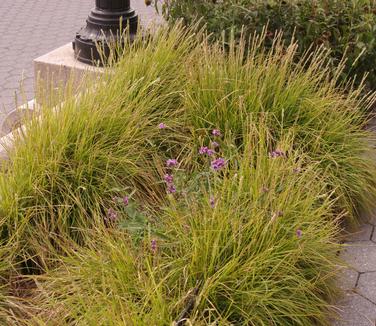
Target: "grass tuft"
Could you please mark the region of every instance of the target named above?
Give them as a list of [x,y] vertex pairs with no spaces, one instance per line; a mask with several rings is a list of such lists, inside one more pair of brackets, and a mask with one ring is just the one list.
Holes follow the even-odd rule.
[[174,324],[213,325],[329,325],[328,319],[334,312],[331,302],[338,292],[333,280],[341,263],[337,256],[342,220],[355,221],[361,211],[371,207],[375,196],[375,167],[371,133],[364,129],[369,118],[366,113],[375,95],[363,96],[361,90],[347,85],[338,86],[336,78],[341,70],[333,72],[327,69],[327,53],[321,50],[307,55],[300,61],[295,60],[296,45],[292,44],[285,52],[278,35],[271,51],[263,49],[264,36],[254,37],[249,57],[244,59],[244,48],[231,46],[224,50],[220,44],[210,45],[202,32],[177,26],[137,40],[126,50],[121,61],[77,97],[64,97],[64,102],[52,111],[46,106],[27,126],[27,138],[18,133],[8,162],[0,175],[0,224],[2,248],[8,256],[1,274],[11,290],[14,273],[30,286],[26,296],[5,294],[6,320],[16,325],[167,325]]

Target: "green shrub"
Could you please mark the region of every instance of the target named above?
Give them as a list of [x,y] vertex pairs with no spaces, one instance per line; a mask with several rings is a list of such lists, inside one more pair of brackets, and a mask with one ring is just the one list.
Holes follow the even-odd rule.
[[186,24],[190,24],[200,18],[202,24],[206,24],[207,29],[213,40],[221,39],[223,30],[229,35],[233,29],[235,38],[239,39],[243,30],[246,35],[261,33],[265,25],[268,25],[266,46],[272,46],[273,36],[277,30],[283,30],[285,39],[289,44],[293,35],[299,44],[299,54],[304,53],[311,45],[318,46],[322,45],[331,50],[331,58],[335,67],[346,53],[347,61],[343,76],[358,76],[358,83],[366,71],[370,73],[367,84],[370,88],[375,89],[376,77],[376,71],[373,64],[376,60],[376,44],[375,40],[376,22],[376,2],[372,0],[267,0],[226,0],[222,1],[204,0],[170,0],[164,2],[163,11],[165,18],[173,24],[181,17]]

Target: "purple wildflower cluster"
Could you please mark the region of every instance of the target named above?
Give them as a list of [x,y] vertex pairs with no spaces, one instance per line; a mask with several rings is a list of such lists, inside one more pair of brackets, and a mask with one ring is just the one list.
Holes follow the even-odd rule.
[[169,174],[165,174],[164,179],[167,184],[172,184],[174,179],[173,176],[174,175]]
[[205,154],[209,156],[213,156],[215,154],[215,150],[213,149],[208,148],[207,146],[204,146],[200,148],[199,153],[200,154],[202,155]]
[[116,222],[118,218],[118,214],[117,213],[113,208],[109,208],[107,212],[107,220],[111,222]]
[[225,159],[222,158],[218,158],[216,159],[211,162],[211,167],[214,171],[218,171],[223,168],[226,164],[226,163]]
[[[172,174],[168,173],[166,173],[164,177],[164,181],[166,182],[167,186],[167,192],[171,194],[175,193],[177,189],[176,188],[173,182],[174,182],[174,177]],[[168,159],[166,162],[166,167],[171,169],[177,167],[178,163],[176,159]]]
[[212,196],[211,196],[209,201],[211,208],[215,208],[216,202],[214,197]]
[[154,239],[151,241],[150,248],[153,254],[156,254],[158,248],[157,244],[157,240]]
[[173,168],[177,166],[178,163],[176,159],[168,159],[166,162],[166,166],[169,168]]
[[[207,146],[202,146],[199,150],[199,154],[201,155],[205,155],[212,156],[216,154],[215,149],[219,147],[219,143],[216,141],[212,141],[211,144],[212,149]],[[216,137],[220,137],[221,135],[221,134],[220,130],[216,129],[212,130],[212,135],[214,135]]]
[[284,157],[286,156],[284,152],[280,150],[277,149],[273,151],[268,155],[272,158]]
[[[114,223],[115,222],[118,220],[118,214],[113,208],[109,208],[107,212],[107,214],[105,218],[106,221]],[[117,204],[121,204],[125,206],[128,206],[129,204],[129,198],[128,196],[120,197],[117,196],[112,198],[112,200]]]
[[129,202],[129,197],[127,196],[123,196],[125,197],[113,197],[112,199],[115,203],[124,204],[126,206],[128,206]]
[[303,234],[302,230],[301,229],[297,229],[296,232],[296,236],[299,238],[301,238]]
[[158,126],[159,129],[165,129],[167,127],[165,123],[160,123]]
[[172,184],[167,184],[167,192],[171,194],[175,193],[177,189],[176,189],[175,185],[171,183]]
[[[212,148],[207,147],[209,146],[204,146],[200,147],[199,152],[200,155],[206,155],[210,157],[214,157],[216,153],[215,149],[219,147],[219,143],[217,141],[213,141],[212,140],[211,145]],[[226,165],[226,161],[222,158],[216,158],[211,161],[211,168],[215,171],[217,171],[221,169]],[[216,129],[212,130],[212,135],[216,137],[220,137],[222,135],[220,130],[219,129]]]

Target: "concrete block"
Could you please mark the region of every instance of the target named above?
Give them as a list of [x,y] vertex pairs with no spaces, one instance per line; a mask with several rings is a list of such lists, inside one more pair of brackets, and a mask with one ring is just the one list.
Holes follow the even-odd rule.
[[10,111],[2,120],[0,124],[0,137],[2,137],[21,127],[23,121],[33,114],[38,110],[38,106],[34,99],[14,110]]
[[364,224],[363,224],[355,231],[350,233],[346,238],[346,242],[365,241],[371,240],[371,236],[373,233],[374,226],[370,224],[366,223]]
[[337,278],[336,283],[339,288],[344,291],[349,291],[354,290],[357,284],[359,273],[356,271],[352,269],[348,268],[344,268],[338,273],[338,277]]
[[359,278],[358,285],[356,291],[358,293],[369,300],[375,304],[376,304],[376,272],[371,272],[367,273],[362,273]]
[[354,242],[346,245],[342,251],[341,250],[340,257],[347,263],[348,263],[351,268],[359,272],[371,272],[376,271],[376,243],[369,241],[357,241],[359,242]]
[[366,299],[359,295],[355,293],[348,292],[339,304],[338,306],[339,314],[338,319],[331,324],[334,326],[374,326],[376,319],[376,306],[372,303]]
[[76,60],[72,46],[72,42],[67,44],[52,51],[34,60],[34,71],[36,90],[36,98],[46,95],[49,96],[51,90],[64,89],[67,85],[70,80],[74,91],[79,91],[84,76],[87,75],[94,78],[104,72],[103,68],[91,66],[92,65],[85,64]]

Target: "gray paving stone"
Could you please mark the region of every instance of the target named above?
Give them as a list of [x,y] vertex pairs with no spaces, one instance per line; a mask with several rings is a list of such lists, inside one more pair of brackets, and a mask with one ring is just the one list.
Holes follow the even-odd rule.
[[371,272],[376,271],[376,243],[369,241],[360,241],[347,244],[341,252],[340,257],[346,262],[354,269],[359,272]]
[[357,284],[359,273],[356,271],[352,269],[348,268],[344,268],[339,272],[337,280],[337,284],[340,289],[344,291],[347,291],[354,290]]
[[376,318],[376,305],[359,295],[351,292],[347,292],[344,298],[340,301],[338,305],[339,313],[338,319],[331,324],[334,326],[375,326]]
[[372,239],[371,240],[376,243],[376,227],[372,235]]
[[366,223],[364,224],[362,224],[358,229],[347,236],[346,237],[346,242],[365,241],[370,240],[373,233],[374,227],[373,225]]
[[357,285],[356,292],[360,294],[371,301],[375,304],[376,304],[376,272],[367,272],[369,273],[364,273],[360,274],[359,280]]

